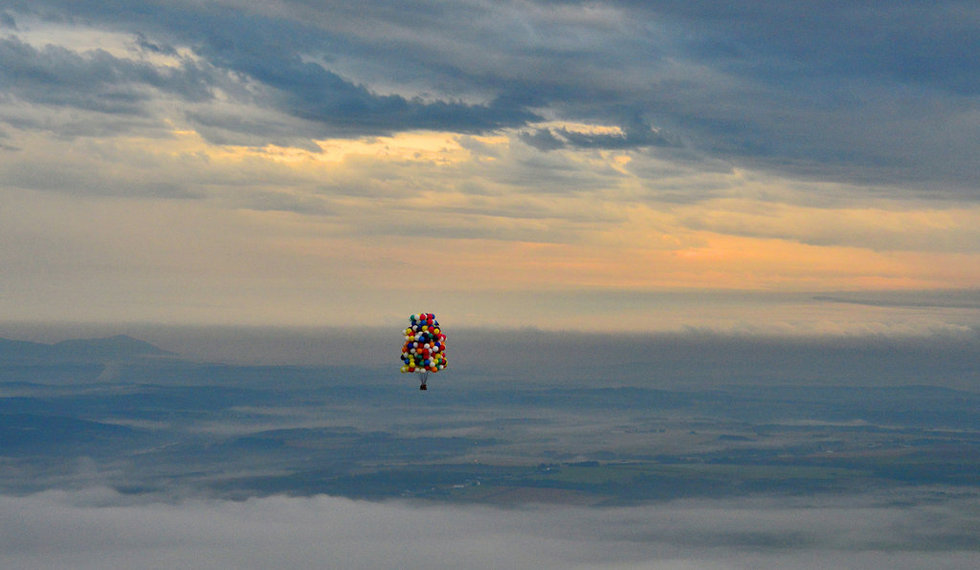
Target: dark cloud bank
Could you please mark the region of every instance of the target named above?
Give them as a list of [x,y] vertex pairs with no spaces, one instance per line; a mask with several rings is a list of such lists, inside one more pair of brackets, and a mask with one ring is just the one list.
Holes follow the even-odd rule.
[[[8,2],[4,62],[13,95],[25,101],[111,113],[141,113],[145,87],[176,95],[187,103],[207,100],[218,87],[240,102],[273,108],[304,123],[297,134],[310,137],[374,135],[416,129],[477,133],[528,126],[544,117],[620,126],[623,136],[583,135],[557,129],[531,129],[524,140],[540,149],[573,148],[639,149],[678,146],[752,167],[857,183],[914,185],[919,196],[975,199],[978,79],[977,5],[965,1],[911,2],[873,6],[859,2],[754,2],[750,4],[659,2],[483,4],[431,1],[395,8],[384,2],[360,2],[356,10],[337,3],[283,2],[274,8],[248,3],[141,2]],[[104,54],[77,54],[55,46],[35,51],[17,43],[20,18],[33,18],[129,34],[144,51],[164,55],[188,48],[198,58],[170,71],[116,60]],[[258,144],[281,141],[281,133],[243,117],[188,109],[185,116],[213,138]]]

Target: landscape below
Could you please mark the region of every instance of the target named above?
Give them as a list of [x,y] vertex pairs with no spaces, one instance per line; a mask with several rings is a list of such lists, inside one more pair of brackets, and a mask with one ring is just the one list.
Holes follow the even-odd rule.
[[101,484],[127,494],[204,495],[235,499],[280,494],[299,496],[322,494],[376,500],[388,498],[502,504],[538,502],[595,505],[621,505],[680,498],[856,492],[913,486],[942,495],[976,492],[980,486],[980,393],[925,385],[871,386],[749,384],[682,390],[605,383],[599,386],[522,383],[439,382],[425,394],[397,374],[356,366],[257,366],[188,361],[128,336],[53,344],[0,340],[0,492],[12,495]]

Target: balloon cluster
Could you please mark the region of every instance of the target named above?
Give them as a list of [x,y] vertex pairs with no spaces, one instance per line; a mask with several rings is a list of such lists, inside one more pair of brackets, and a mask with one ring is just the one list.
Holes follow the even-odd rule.
[[437,372],[447,367],[448,363],[446,356],[446,335],[442,333],[434,314],[428,313],[421,313],[410,316],[410,326],[404,330],[405,340],[403,345],[401,358],[403,363],[401,373],[420,373]]

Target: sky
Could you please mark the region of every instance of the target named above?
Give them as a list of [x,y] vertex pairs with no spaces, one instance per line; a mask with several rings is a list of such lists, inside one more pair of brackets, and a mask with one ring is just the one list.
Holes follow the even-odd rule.
[[445,325],[620,330],[711,329],[789,332],[977,331],[980,321],[980,86],[980,6],[971,1],[922,0],[897,3],[761,0],[756,2],[423,0],[409,4],[385,1],[245,0],[6,0],[0,14],[0,320],[32,323],[101,322],[286,326],[400,326],[411,312],[434,311]]

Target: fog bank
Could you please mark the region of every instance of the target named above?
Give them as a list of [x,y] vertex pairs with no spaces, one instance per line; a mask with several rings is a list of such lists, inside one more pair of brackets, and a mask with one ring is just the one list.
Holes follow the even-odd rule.
[[308,498],[270,497],[237,502],[200,499],[160,502],[99,488],[73,491],[52,491],[24,497],[0,496],[0,567],[13,570],[64,568],[101,570],[145,568],[245,569],[335,567],[354,569],[526,568],[553,569],[581,568],[720,569],[778,568],[800,570],[835,568],[973,569],[980,560],[980,497],[971,491],[954,494],[935,489],[871,495],[824,498],[768,498],[728,500],[684,500],[639,507],[597,508],[529,506],[507,509],[466,506],[431,506],[393,502],[374,503],[323,496]]

